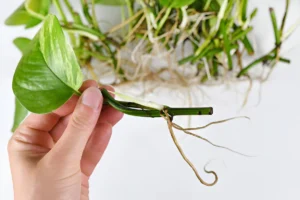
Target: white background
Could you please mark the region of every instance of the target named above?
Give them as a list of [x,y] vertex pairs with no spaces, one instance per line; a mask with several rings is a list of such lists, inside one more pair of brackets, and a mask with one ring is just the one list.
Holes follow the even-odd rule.
[[[198,133],[209,138],[216,143],[256,156],[252,158],[245,158],[208,145],[191,137],[178,134],[182,146],[187,154],[198,168],[204,179],[210,181],[211,177],[202,173],[203,166],[211,159],[208,169],[214,169],[219,173],[220,179],[216,186],[209,188],[200,184],[190,169],[180,156],[169,135],[166,124],[163,119],[140,119],[126,116],[114,129],[114,133],[110,145],[91,179],[91,199],[117,200],[122,199],[138,200],[195,199],[215,200],[219,199],[242,200],[300,200],[300,147],[299,143],[300,137],[300,31],[299,28],[285,45],[283,50],[284,56],[293,60],[291,65],[279,64],[268,82],[262,88],[262,98],[258,106],[258,84],[254,84],[249,103],[244,109],[240,110],[241,100],[246,89],[247,83],[243,83],[238,87],[233,87],[231,83],[220,87],[203,88],[206,92],[208,97],[202,98],[200,90],[194,90],[195,106],[211,105],[215,107],[215,114],[211,117],[196,117],[192,119],[193,125],[202,125],[208,122],[238,115],[246,115],[252,118],[250,122],[242,119],[211,127]],[[11,87],[11,82],[14,71],[20,57],[19,51],[13,46],[12,41],[16,36],[32,36],[36,30],[25,31],[20,27],[5,27],[3,23],[5,18],[20,4],[20,0],[3,1],[0,10],[0,59],[1,72],[0,127],[0,199],[13,199],[12,185],[6,148],[9,139],[11,135],[10,130],[12,124],[14,105],[14,99]],[[269,51],[274,42],[271,24],[267,11],[269,6],[274,6],[280,18],[284,8],[284,0],[250,0],[251,6],[259,6],[259,13],[255,21],[257,47],[260,53]],[[185,101],[178,97],[184,97],[184,93],[157,90],[153,96],[160,94],[165,97],[157,100],[162,103],[170,103],[174,105],[187,105]],[[288,26],[300,18],[300,1],[292,0],[291,11],[288,20]],[[175,121],[180,124],[186,126],[188,121],[184,118]],[[105,15],[106,8],[102,8],[103,16],[110,18]]]

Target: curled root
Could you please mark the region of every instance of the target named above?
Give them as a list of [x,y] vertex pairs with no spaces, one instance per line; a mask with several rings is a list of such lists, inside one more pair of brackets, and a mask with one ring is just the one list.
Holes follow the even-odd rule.
[[176,146],[182,157],[190,167],[191,167],[199,181],[204,185],[207,186],[212,186],[216,184],[218,180],[218,176],[217,176],[216,172],[206,170],[206,166],[205,164],[204,170],[207,174],[211,174],[214,175],[214,180],[212,183],[208,183],[202,179],[193,163],[189,160],[183,151],[183,150],[179,144],[174,132],[173,128],[174,128],[183,132],[186,134],[193,136],[202,140],[214,146],[215,147],[225,149],[236,154],[247,157],[254,157],[239,152],[223,146],[217,145],[213,143],[207,139],[194,133],[190,132],[190,130],[198,130],[203,129],[212,125],[227,122],[236,119],[241,118],[250,119],[250,118],[243,116],[238,117],[230,118],[223,120],[212,122],[203,126],[194,128],[184,128],[172,122],[172,118],[167,111],[168,110],[162,110],[162,117],[166,120],[168,124],[168,128],[171,135],[173,141]]
[[208,186],[212,186],[216,184],[218,180],[218,178],[217,174],[213,171],[207,171],[205,168],[204,171],[209,174],[213,174],[214,176],[215,177],[213,182],[212,183],[208,183],[202,179],[198,172],[196,168],[193,164],[187,157],[184,153],[180,145],[179,144],[177,139],[174,133],[173,128],[173,124],[171,121],[169,114],[165,110],[163,111],[165,115],[163,115],[164,119],[167,121],[169,130],[173,141],[176,146],[182,157],[190,167],[191,167],[199,181],[204,185]]

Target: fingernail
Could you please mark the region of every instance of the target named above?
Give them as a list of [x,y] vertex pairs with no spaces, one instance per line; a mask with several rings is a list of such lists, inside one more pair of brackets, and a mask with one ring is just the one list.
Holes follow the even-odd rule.
[[90,87],[83,92],[82,101],[83,104],[93,109],[97,109],[99,108],[102,97],[102,95],[99,89],[95,87]]

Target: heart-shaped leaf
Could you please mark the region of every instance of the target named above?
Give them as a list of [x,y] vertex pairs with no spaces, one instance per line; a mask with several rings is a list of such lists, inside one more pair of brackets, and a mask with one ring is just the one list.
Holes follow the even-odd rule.
[[13,42],[17,48],[23,53],[21,54],[25,54],[27,50],[29,47],[29,45],[31,41],[30,39],[23,37],[19,37],[15,39],[14,40]]
[[159,0],[160,4],[166,7],[175,8],[181,8],[179,7],[187,6],[193,3],[196,0]]
[[51,0],[26,0],[25,3],[24,3],[20,6],[6,19],[5,24],[8,25],[25,25],[26,28],[30,28],[35,26],[41,22],[42,20],[32,16],[27,10],[28,9],[32,12],[36,13],[42,16],[46,16],[48,14],[51,2]]
[[82,83],[82,74],[76,57],[71,47],[67,42],[58,20],[54,15],[48,15],[43,26],[31,42],[28,49],[23,56],[20,61],[15,72],[13,80],[13,90],[20,103],[30,111],[36,113],[47,113],[56,109],[66,102],[74,93],[79,94],[78,90]]
[[[16,129],[24,119],[27,115],[28,114],[28,110],[21,104],[17,98],[15,98],[15,106],[14,121],[13,126],[11,130],[13,133]],[[14,39],[14,43],[18,49],[23,53],[21,54],[25,54],[25,53],[28,48],[29,44],[31,41],[30,39],[22,37],[21,37]]]

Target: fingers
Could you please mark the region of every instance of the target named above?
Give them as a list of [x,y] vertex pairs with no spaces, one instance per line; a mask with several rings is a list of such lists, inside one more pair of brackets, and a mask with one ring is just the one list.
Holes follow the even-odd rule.
[[108,123],[99,123],[95,128],[91,137],[87,144],[81,159],[81,169],[84,174],[88,177],[91,175],[97,164],[103,155],[108,144],[112,133],[112,125]]
[[24,121],[19,128],[26,127],[42,131],[49,131],[56,125],[60,118],[69,114],[73,111],[76,105],[77,100],[78,102],[78,97],[76,96],[72,96],[65,104],[56,110],[51,113],[43,114],[37,114],[31,113]]
[[[74,95],[66,102],[66,103],[59,108],[53,112],[61,117],[62,117],[66,116],[70,114],[74,111],[76,105],[79,98],[78,96]],[[90,80],[86,80],[88,81],[84,81],[80,89],[78,89],[82,92],[88,88],[91,87],[97,87],[97,85],[96,81]]]
[[86,80],[82,85],[80,89],[78,89],[82,92],[88,88],[91,87],[98,87],[98,85],[96,81],[92,80]]
[[104,108],[101,112],[101,114],[98,120],[98,123],[108,123],[112,125],[113,126],[122,119],[122,118],[124,114],[117,110],[112,107],[108,106]]
[[50,131],[50,135],[51,135],[53,140],[55,143],[59,140],[66,128],[68,124],[71,117],[71,114],[66,116],[62,118],[61,118],[54,128]]
[[75,109],[63,134],[54,147],[50,152],[54,157],[58,157],[63,158],[64,161],[69,162],[76,162],[80,161],[82,154],[88,140],[96,125],[102,107],[103,99],[102,95],[98,88],[94,87],[90,87],[84,91],[77,104]]
[[[123,117],[123,113],[120,112],[109,106],[104,106],[102,110],[99,118],[97,124],[100,123],[108,123],[112,125],[113,126]],[[54,142],[57,142],[65,130],[71,117],[71,115],[68,115],[68,116],[61,118],[54,128],[50,131],[50,135],[52,136]]]
[[[120,112],[108,105],[104,105],[101,112],[99,119],[98,118],[98,123],[108,123],[112,125],[113,126],[123,117],[123,113]],[[67,115],[59,120],[59,121],[56,125],[50,132],[51,136],[52,135],[54,142],[57,142],[66,128],[70,118],[70,115]],[[90,81],[87,81],[82,85],[81,90],[85,90],[87,86],[93,85],[91,86],[95,86],[98,84],[94,81]],[[110,86],[104,86],[107,90],[114,91],[114,89]]]
[[25,128],[29,128],[42,131],[46,131],[46,132],[50,130],[55,126],[58,121],[60,117],[60,116],[54,113],[42,114],[37,114],[31,113],[16,130],[15,133],[19,132],[23,129]]
[[90,176],[94,170],[103,155],[108,144],[112,133],[112,127],[123,117],[123,113],[120,112],[110,107],[109,107],[101,112],[101,116],[87,144],[82,157],[81,163],[81,167],[82,171],[86,176]]
[[[67,116],[67,115],[71,114],[74,110],[76,105],[79,98],[79,96],[73,95],[66,103],[59,108],[53,112],[61,117]],[[91,87],[97,87],[97,85],[96,81],[90,80],[86,80],[88,81],[84,81],[80,89],[78,89],[82,92],[88,88]]]
[[31,156],[44,154],[48,152],[54,146],[53,141],[51,137],[48,132],[45,132],[34,129],[31,129],[27,127],[23,127],[22,129],[18,129],[15,133],[10,140],[8,144],[8,151],[10,154],[15,153],[19,155],[21,155],[25,158],[24,156]]
[[[73,112],[74,109],[79,98],[78,96],[74,95],[66,102],[66,103],[56,110],[51,113],[43,114],[35,114],[33,113],[28,116],[21,125],[21,126],[43,131],[49,131],[54,127],[61,117],[67,116],[68,115]],[[97,84],[95,81],[91,80],[86,80],[88,81],[85,81],[79,91],[83,91],[89,87],[93,86],[97,88]]]
[[52,112],[54,113],[60,117],[63,117],[68,115],[73,112],[76,106],[77,102],[79,98],[79,96],[75,95],[73,95],[67,102],[60,107],[54,111]]

